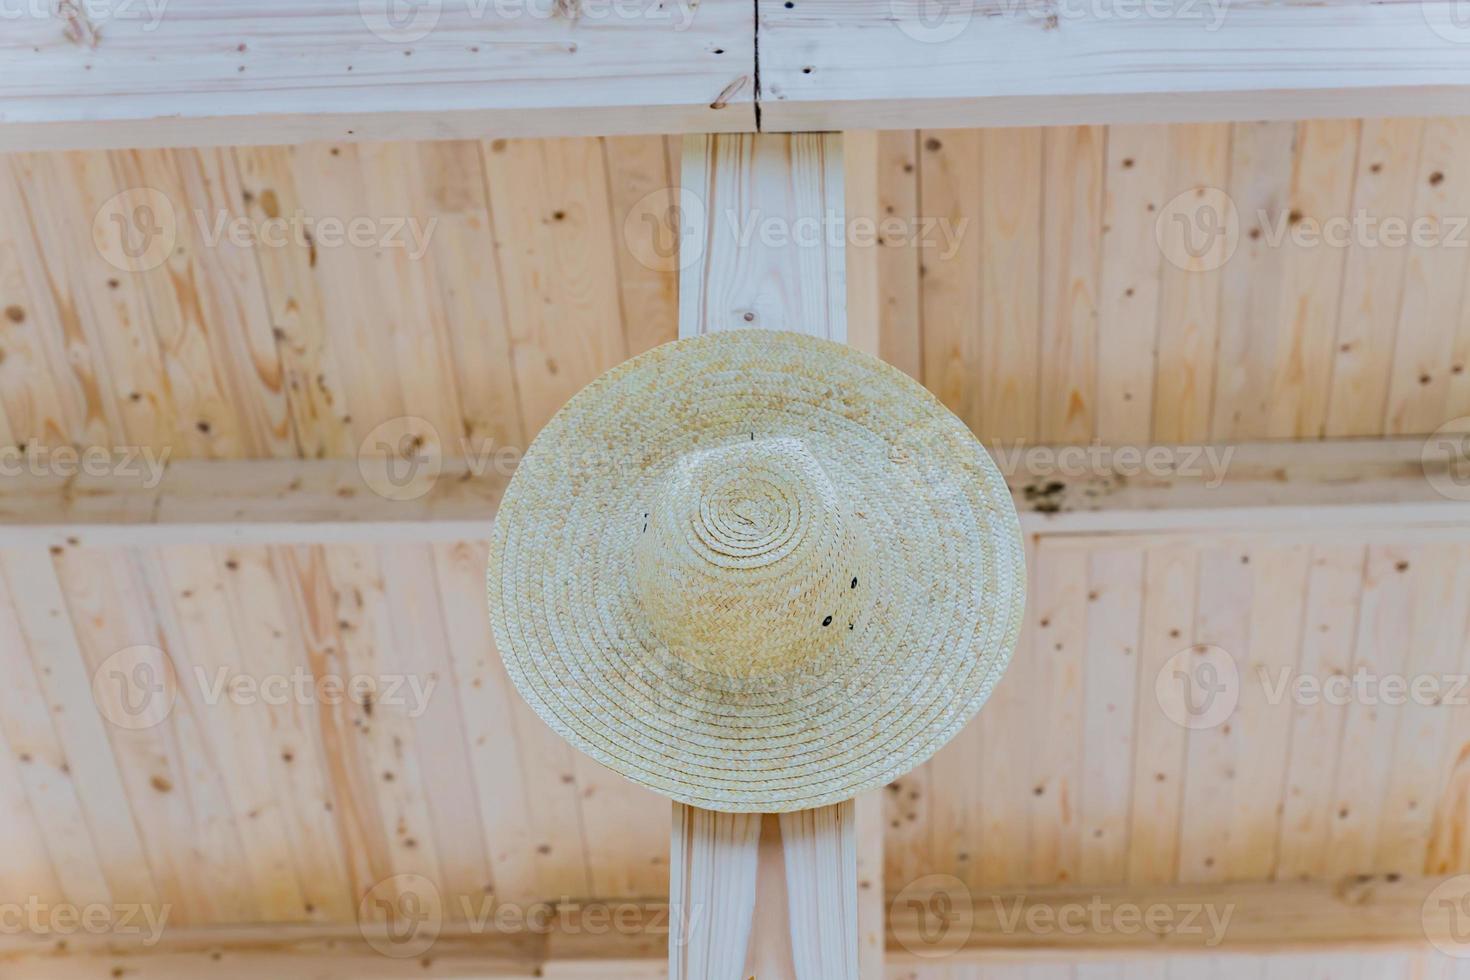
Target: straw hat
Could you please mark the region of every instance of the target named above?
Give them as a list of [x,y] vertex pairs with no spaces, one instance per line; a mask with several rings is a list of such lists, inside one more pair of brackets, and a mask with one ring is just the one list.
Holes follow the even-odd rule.
[[843,345],[791,333],[738,330],[669,343],[615,367],[570,400],[537,437],[510,483],[496,519],[488,576],[491,618],[508,673],[533,710],[576,747],[617,772],[676,800],[715,810],[782,812],[834,803],[903,775],[933,754],[977,711],[1002,673],[1016,641],[1024,602],[1024,566],[1018,522],[1005,482],[970,431],[925,389],[892,367]]

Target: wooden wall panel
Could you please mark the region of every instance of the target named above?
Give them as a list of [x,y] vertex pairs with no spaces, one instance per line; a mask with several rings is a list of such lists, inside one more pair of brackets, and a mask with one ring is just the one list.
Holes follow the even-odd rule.
[[[675,146],[658,136],[600,139],[13,155],[0,168],[0,433],[11,443],[166,446],[176,456],[350,456],[377,424],[407,414],[424,420],[452,452],[522,446],[570,393],[613,362],[675,336],[674,235],[681,221]],[[876,243],[875,285],[884,356],[922,380],[988,440],[1186,441],[1421,433],[1470,410],[1470,307],[1460,287],[1466,263],[1464,121],[1435,119],[882,133],[876,149]],[[170,206],[176,246],[159,264],[131,272],[108,263],[117,221],[147,216],[107,203],[121,190],[153,187]],[[1228,261],[1202,261],[1161,242],[1180,219],[1197,235],[1229,234]],[[1381,222],[1440,218],[1439,241],[1394,243]],[[317,223],[367,221],[375,237],[357,245],[325,240]],[[1293,235],[1335,220],[1359,223],[1338,243],[1293,244]],[[300,224],[277,248],[231,241],[272,221]],[[1209,193],[1208,214],[1190,210],[1188,194]]]
[[[69,900],[180,901],[196,921],[346,919],[383,879],[418,874],[440,888],[455,913],[484,898],[658,894],[667,876],[666,805],[576,755],[519,701],[502,669],[483,611],[483,541],[430,546],[195,547],[47,554],[0,548],[0,664],[13,679],[0,698],[0,808],[18,843],[0,849],[0,876]],[[17,155],[0,159],[0,445],[136,446],[177,456],[351,457],[379,424],[405,415],[426,421],[433,447],[476,455],[522,447],[570,394],[603,370],[676,334],[674,233],[680,226],[676,143],[658,137]],[[1352,239],[1342,247],[1291,244],[1290,229],[1339,216],[1454,218],[1467,212],[1464,121],[1435,120],[881,133],[874,141],[876,240],[873,283],[883,356],[926,384],[982,436],[1001,443],[1306,438],[1424,432],[1470,410],[1470,303],[1463,248]],[[954,874],[974,887],[1470,871],[1470,708],[1291,702],[1265,697],[1258,671],[1448,673],[1467,670],[1465,549],[1454,545],[1102,539],[1035,551],[1031,609],[1014,665],[982,714],[931,761],[884,792],[888,889],[933,872]],[[188,687],[163,725],[139,732],[112,726],[89,693],[93,674],[114,651],[135,642],[165,648],[180,671],[411,675],[436,684],[423,713],[399,704],[209,705]],[[1191,731],[1168,718],[1156,680],[1173,656],[1199,643],[1223,647],[1245,681],[1237,714],[1225,725]],[[107,261],[108,199],[139,184],[155,187],[174,209],[176,247],[140,272]],[[270,247],[209,241],[217,228],[294,218],[418,222],[426,250],[324,241],[318,231]],[[1232,198],[1240,238],[1218,266],[1162,247],[1160,221],[1201,189]]]
[[[1027,631],[1016,659],[975,725],[925,767],[893,788],[887,849],[890,875],[963,870],[958,854],[1025,854],[961,876],[974,887],[1020,887],[1049,883],[1201,882],[1362,873],[1419,874],[1446,861],[1433,832],[1462,811],[1465,699],[1448,696],[1470,653],[1470,619],[1461,588],[1470,553],[1463,545],[1374,546],[1351,548],[1338,544],[1279,544],[1263,537],[1204,547],[1108,538],[1090,547],[1044,540],[1037,554]],[[1170,673],[1202,647],[1219,647],[1231,663],[1230,712],[1201,727],[1187,727]],[[1293,694],[1303,674],[1321,683],[1361,669],[1373,677],[1368,696]],[[1447,703],[1396,702],[1377,677],[1431,678]],[[1001,783],[986,765],[1002,759],[1011,774]]]

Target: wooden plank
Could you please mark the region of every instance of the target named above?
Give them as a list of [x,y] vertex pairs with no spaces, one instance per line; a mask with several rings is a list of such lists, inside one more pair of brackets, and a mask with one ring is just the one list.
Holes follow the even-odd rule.
[[[1193,531],[1240,532],[1267,530],[1322,536],[1350,528],[1365,532],[1440,528],[1450,536],[1464,534],[1470,501],[1435,488],[1453,461],[1432,456],[1421,439],[1389,439],[1248,443],[1232,446],[1147,446],[1000,447],[996,453],[1028,533],[1054,536]],[[383,541],[461,541],[482,539],[513,469],[492,454],[474,459],[428,457],[421,495],[398,499],[387,461],[368,456],[343,460],[158,461],[140,455],[106,476],[8,475],[0,485],[0,524],[13,544],[160,545],[207,542],[304,543]]]
[[[1238,972],[1218,972],[1221,963],[1244,964],[1264,956],[1339,957],[1350,954],[1376,961],[1424,954],[1426,937],[1451,942],[1456,900],[1466,895],[1465,881],[1436,878],[1360,876],[1334,881],[1141,886],[996,892],[972,903],[967,942],[939,963],[963,977],[1025,975],[1058,961],[1075,963],[1080,976],[1109,977],[1108,968],[1122,967],[1128,977],[1238,976]],[[727,893],[699,895],[692,904],[612,903],[601,912],[620,916],[621,926],[592,934],[576,917],[580,910],[548,907],[544,927],[535,929],[443,923],[426,956],[410,958],[383,956],[387,928],[370,924],[283,924],[170,928],[155,946],[134,937],[77,933],[58,951],[52,937],[28,933],[0,935],[0,968],[37,980],[91,980],[119,969],[142,980],[183,980],[227,969],[241,980],[306,974],[322,980],[516,977],[685,978],[743,978],[741,959],[727,950],[690,946],[693,965],[685,973],[664,973],[662,941],[682,928],[681,909],[714,916],[739,916]],[[888,958],[905,972],[937,961],[917,956],[928,894],[920,890],[914,903],[898,903],[887,930]],[[697,862],[745,872],[739,887],[752,890],[759,847],[752,832],[762,818],[746,816],[746,834],[700,850]],[[1136,925],[1146,913],[1153,917],[1151,928]]]
[[611,246],[618,231],[612,225],[605,160],[599,141],[586,139],[534,140],[494,140],[482,145],[501,281],[514,285],[504,293],[515,384],[526,434],[533,435],[573,394],[627,357],[624,334],[614,313],[620,309],[617,266]]
[[1248,7],[1170,4],[1153,9],[960,2],[935,8],[919,0],[762,0],[758,3],[762,127],[767,131],[836,129],[1040,125],[1451,114],[1462,112],[1470,70],[1452,4],[1436,0],[1405,7],[1342,3],[1312,7],[1268,3]]
[[[1169,977],[1176,976],[1175,962],[1189,969],[1208,968],[1210,954],[1252,955],[1311,952],[1315,956],[1356,951],[1374,953],[1423,951],[1428,936],[1447,943],[1456,913],[1453,902],[1470,887],[1467,880],[1364,875],[1337,880],[1304,882],[1245,882],[1232,884],[1135,886],[1002,892],[973,902],[967,942],[943,961],[955,967],[1064,959],[1079,962],[1135,960],[1170,957]],[[890,962],[896,966],[923,963],[919,954],[926,906],[921,892],[913,902],[898,903],[889,921]],[[1126,915],[1153,916],[1154,925],[1125,927]]]
[[287,0],[221,6],[208,0],[184,0],[91,20],[93,9],[37,7],[37,15],[13,19],[0,47],[1,149],[295,143],[313,140],[379,140],[754,130],[754,35],[749,4],[740,0],[707,0],[703,4],[563,5],[537,3],[427,4],[405,14],[385,3],[330,0],[305,10]]
[[1041,313],[1041,184],[1035,177],[1043,167],[1043,131],[1032,128],[984,130],[980,132],[979,207],[978,233],[981,243],[979,326],[980,372],[973,380],[979,387],[980,425],[976,433],[985,440],[1033,440],[1037,437],[1038,387],[1041,337],[1037,328]]
[[[882,901],[859,902],[859,874],[877,874],[883,865],[882,836],[869,830],[863,837],[869,850],[859,859],[855,801],[775,816],[713,813],[675,803],[671,857],[671,903],[690,914],[687,935],[669,940],[670,980],[746,975],[879,980],[883,959],[870,943],[864,956],[859,936],[877,931]],[[681,239],[679,333],[684,339],[727,329],[756,328],[793,330],[846,343],[845,191],[841,136],[805,134],[790,136],[709,136],[685,138],[680,186],[700,213]],[[717,908],[720,915],[694,918],[692,912]],[[870,334],[862,338],[870,347],[878,339]]]
[[1042,276],[1038,438],[1047,443],[1082,443],[1093,438],[1096,407],[1099,293],[1102,259],[1101,241],[1107,132],[1099,127],[1051,128],[1045,131],[1042,212]]
[[[975,432],[982,432],[981,393],[976,380],[982,372],[978,315],[981,299],[981,235],[972,232],[959,238],[956,246],[948,255],[924,257],[921,268],[919,316],[923,326],[921,382]],[[979,133],[971,129],[941,132],[919,132],[919,212],[954,225],[979,213],[981,150]]]
[[611,137],[602,142],[606,161],[625,342],[630,357],[677,338],[677,285],[679,197],[677,160],[670,167],[665,139],[657,136]]
[[1089,641],[1088,607],[1089,555],[1069,548],[1051,552],[1044,541],[1028,557],[1035,570],[1027,610],[1034,623],[1027,701],[1030,751],[1026,753],[1032,785],[1027,800],[1029,838],[1028,885],[1046,886],[1079,880],[1082,825],[1084,718],[1085,710],[1083,685]]
[[[100,711],[92,686],[94,672],[84,658],[82,642],[69,618],[69,603],[49,554],[38,549],[8,548],[0,551],[0,570],[38,683],[50,708],[59,757],[69,769],[67,784],[56,785],[55,815],[62,817],[73,807],[80,809],[80,821],[75,815],[50,828],[60,833],[85,825],[92,839],[66,837],[64,850],[52,849],[51,856],[71,900],[88,900],[102,892],[114,900],[158,908],[166,898],[150,864],[142,827],[134,819],[123,777],[114,758],[109,737],[111,726]],[[35,744],[39,751],[48,748],[38,740]],[[96,881],[99,870],[106,886]],[[75,794],[76,804],[66,798]]]
[[[197,695],[198,685],[190,685],[183,707],[194,712],[201,737],[210,747],[217,767],[231,775],[224,785],[253,887],[256,914],[269,921],[287,922],[310,919],[303,884],[293,859],[289,823],[293,802],[279,779],[278,756],[272,749],[272,713],[255,704],[247,705],[225,696],[213,705]],[[154,556],[156,574],[150,585],[156,606],[170,605],[180,643],[172,659],[187,675],[204,678],[206,684],[227,684],[230,677],[262,669],[267,651],[253,651],[248,667],[241,654],[258,632],[237,633],[236,610],[223,577],[229,573],[210,546],[198,545],[159,550]],[[263,608],[247,624],[259,621],[269,613]]]
[[480,832],[489,856],[495,898],[504,901],[522,901],[536,896],[534,804],[522,773],[520,755],[527,747],[518,741],[513,719],[515,705],[520,702],[503,667],[485,611],[484,577],[488,559],[488,541],[433,544],[443,617],[449,633],[455,638],[447,650],[453,665],[454,686],[465,728],[466,749],[470,756],[473,790],[478,798]]
[[[1381,248],[1376,242],[1353,240],[1348,250],[1337,328],[1337,345],[1332,372],[1332,391],[1326,430],[1328,437],[1370,436],[1384,432],[1384,422],[1407,259],[1413,248]],[[1424,122],[1418,119],[1371,119],[1362,121],[1352,204],[1354,213],[1407,218],[1414,208],[1418,156]]]
[[1165,253],[1156,246],[1156,222],[1165,201],[1159,198],[1169,167],[1169,130],[1155,126],[1118,126],[1110,128],[1106,156],[1098,327],[1098,374],[1100,379],[1095,436],[1106,442],[1148,441],[1151,436],[1155,376],[1154,353],[1158,338],[1159,288]]
[[[1312,704],[1294,705],[1274,876],[1281,879],[1319,877],[1326,875],[1330,829],[1335,818],[1334,780],[1340,761],[1339,750],[1347,706],[1339,701],[1318,699]],[[1304,622],[1295,670],[1299,675],[1320,678],[1349,675],[1358,617],[1365,549],[1361,544],[1328,544],[1315,547],[1305,598]]]
[[[1355,698],[1347,706],[1340,752],[1345,764],[1337,771],[1327,870],[1328,875],[1374,870],[1393,757],[1393,736],[1397,718],[1384,712],[1383,706]],[[1401,546],[1370,546],[1365,564],[1352,668],[1377,677],[1404,673],[1408,655],[1404,641],[1410,634],[1418,572],[1414,567],[1412,548]]]
[[1223,271],[1211,436],[1217,441],[1229,441],[1268,431],[1281,328],[1278,320],[1279,298],[1283,287],[1280,250],[1272,241],[1272,221],[1287,215],[1297,131],[1294,124],[1279,122],[1237,123],[1232,130],[1229,195],[1238,216],[1238,243]]
[[1357,123],[1335,120],[1302,122],[1298,127],[1286,213],[1273,215],[1273,234],[1287,233],[1275,262],[1283,268],[1276,317],[1279,329],[1269,392],[1271,403],[1267,416],[1265,438],[1312,438],[1324,435],[1332,382],[1331,373],[1345,266],[1345,249],[1324,244],[1320,237],[1296,241],[1292,229],[1312,221],[1305,229],[1322,236],[1350,213],[1359,136]]
[[860,290],[870,290],[877,305],[878,348],[873,353],[918,380],[922,375],[922,327],[920,321],[920,263],[944,256],[968,230],[968,224],[946,226],[935,220],[926,230],[926,217],[920,212],[918,177],[918,133],[911,131],[885,131],[863,135],[876,143],[872,151],[875,157],[865,164],[874,167],[872,196],[861,196],[864,207],[853,203],[856,166],[853,159],[853,133],[844,136],[850,220],[861,220],[870,211],[876,222],[874,282],[864,283],[861,273],[853,271],[854,248],[849,251],[849,296]]
[[757,814],[720,814],[674,803],[672,823],[671,850],[669,980],[740,980],[745,966],[756,899],[756,888],[762,817]]
[[1223,273],[1220,264],[1228,261],[1230,241],[1190,237],[1188,250],[1183,236],[1223,228],[1228,236],[1228,225],[1205,223],[1207,208],[1223,205],[1223,189],[1229,182],[1231,132],[1228,125],[1169,126],[1172,169],[1167,199],[1158,222],[1175,222],[1167,231],[1181,237],[1169,237],[1156,225],[1156,237],[1168,243],[1161,272],[1158,318],[1159,325],[1152,428],[1155,441],[1184,443],[1208,441],[1210,431]]
[[1180,817],[1183,805],[1188,730],[1178,721],[1185,716],[1184,689],[1163,671],[1170,669],[1194,633],[1199,560],[1196,551],[1182,544],[1146,551],[1143,584],[1144,601],[1140,630],[1140,658],[1137,677],[1138,720],[1131,797],[1127,881],[1139,884],[1172,883],[1178,874],[1180,855]]
[[841,247],[845,236],[842,143],[838,135],[802,134],[782,138],[690,136],[684,142],[681,185],[683,195],[698,211],[685,217],[693,226],[682,242],[679,299],[680,336],[726,329],[757,328],[792,330],[842,341],[846,339],[846,276]]
[[1427,245],[1408,255],[1384,428],[1391,434],[1431,433],[1454,416],[1448,414],[1452,384],[1457,383],[1454,366],[1467,265],[1467,249],[1454,243],[1465,236],[1453,231],[1470,213],[1470,175],[1460,165],[1470,151],[1470,119],[1439,119],[1425,123],[1417,168],[1417,186],[1412,215],[1429,223]]
[[1133,772],[1140,713],[1136,703],[1139,674],[1146,555],[1143,549],[1121,548],[1095,551],[1088,557],[1087,632],[1082,686],[1084,705],[1080,799],[1081,858],[1078,882],[1123,882],[1128,876],[1130,791],[1135,781]]

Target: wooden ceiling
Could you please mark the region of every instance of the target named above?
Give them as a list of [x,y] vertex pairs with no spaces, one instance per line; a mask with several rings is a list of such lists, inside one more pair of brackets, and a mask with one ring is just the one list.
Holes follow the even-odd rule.
[[[449,897],[659,896],[667,889],[667,804],[574,754],[519,703],[493,649],[483,606],[484,540],[429,544],[225,545],[0,550],[0,814],[0,882],[61,901],[170,901],[180,924],[352,920],[371,885],[391,874],[422,874]],[[0,445],[141,448],[182,458],[350,458],[381,423],[407,415],[425,420],[447,453],[523,447],[566,398],[608,367],[677,334],[672,230],[678,147],[661,136],[33,154],[0,157]],[[1300,248],[1255,235],[1258,211],[1293,223],[1345,214],[1470,214],[1470,121],[1422,120],[885,132],[876,137],[876,190],[849,198],[849,214],[901,218],[915,232],[880,245],[867,291],[884,356],[928,385],[984,438],[998,442],[1185,442],[1423,434],[1470,410],[1470,248]],[[1025,637],[1014,664],[984,713],[931,763],[885,790],[887,890],[937,871],[985,888],[1470,872],[1462,828],[1470,805],[1470,707],[1275,704],[1251,681],[1238,718],[1219,728],[1191,732],[1167,720],[1153,691],[1163,661],[1192,645],[1221,645],[1252,670],[1447,672],[1470,670],[1470,546],[1455,541],[1165,535],[1040,539]],[[210,704],[199,677],[306,673],[408,675],[432,686],[421,701],[331,706]],[[436,221],[421,261],[397,247],[211,245],[206,234],[219,221],[297,215]],[[1242,214],[1239,249],[1218,271],[1186,272],[1154,245],[1156,214],[1200,183],[1228,190]],[[115,652],[143,643],[165,650],[180,675],[179,700],[161,725],[130,731],[99,714],[91,676]],[[137,185],[158,188],[174,209],[178,246],[158,268],[124,272],[93,246],[94,219],[113,195]],[[1454,976],[1440,960],[1385,957],[1360,976]],[[894,974],[969,980],[968,967]],[[1116,968],[1076,967],[1079,980]]]

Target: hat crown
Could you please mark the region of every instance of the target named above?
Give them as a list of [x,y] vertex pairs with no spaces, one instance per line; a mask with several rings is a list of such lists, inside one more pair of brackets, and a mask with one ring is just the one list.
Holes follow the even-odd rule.
[[868,554],[851,513],[822,466],[799,439],[787,437],[757,439],[694,452],[680,459],[651,505],[637,547],[635,566],[637,599],[655,637],[675,656],[699,668],[736,679],[786,677],[812,668],[822,652],[839,644],[854,620]]

